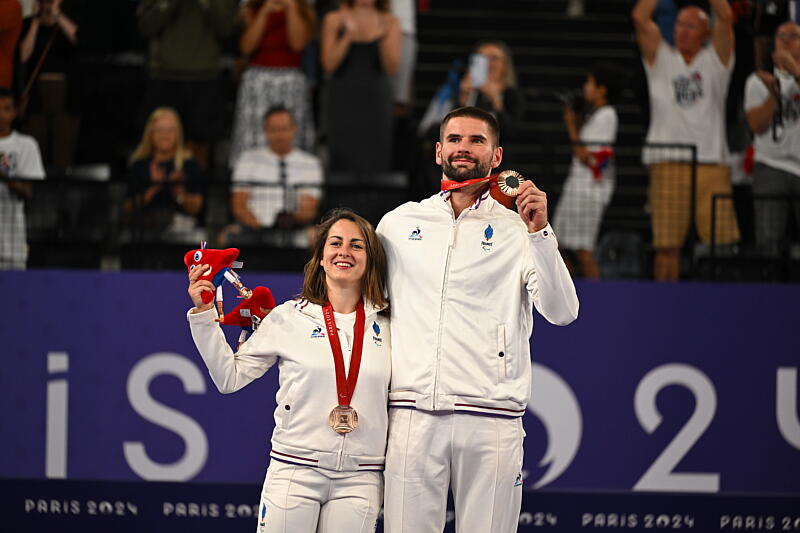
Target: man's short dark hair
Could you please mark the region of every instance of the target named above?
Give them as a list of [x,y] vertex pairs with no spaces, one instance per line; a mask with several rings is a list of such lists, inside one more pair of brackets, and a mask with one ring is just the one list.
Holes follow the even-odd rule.
[[7,98],[14,100],[14,95],[13,91],[9,88],[5,87],[0,87],[0,99],[4,99]]
[[587,73],[594,78],[595,84],[599,87],[601,86],[606,88],[606,98],[609,104],[616,103],[621,95],[622,88],[627,85],[628,72],[614,63],[606,62],[601,62],[593,65]]
[[486,111],[476,107],[467,106],[454,109],[447,114],[443,119],[440,126],[440,141],[441,143],[446,125],[452,118],[470,118],[479,120],[485,123],[489,128],[492,139],[490,139],[495,147],[500,145],[500,129],[499,124],[494,115]]
[[294,121],[294,117],[289,109],[280,103],[279,105],[275,105],[271,107],[265,112],[263,116],[262,123],[266,123],[267,120],[273,115],[279,113],[288,113],[293,123]]

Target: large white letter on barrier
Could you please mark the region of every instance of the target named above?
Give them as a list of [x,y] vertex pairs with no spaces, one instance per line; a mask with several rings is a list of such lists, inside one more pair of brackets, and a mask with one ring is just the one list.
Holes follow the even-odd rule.
[[147,454],[143,442],[125,442],[123,446],[124,454],[130,468],[143,479],[157,481],[187,481],[194,477],[205,465],[208,454],[208,441],[202,427],[194,420],[181,412],[157,402],[149,395],[149,386],[152,378],[166,373],[180,378],[186,393],[201,394],[206,392],[205,382],[203,376],[194,364],[184,357],[177,354],[164,352],[153,354],[144,358],[134,366],[128,378],[127,391],[129,401],[134,410],[145,419],[178,434],[185,442],[185,453],[177,462],[169,464],[155,463]]

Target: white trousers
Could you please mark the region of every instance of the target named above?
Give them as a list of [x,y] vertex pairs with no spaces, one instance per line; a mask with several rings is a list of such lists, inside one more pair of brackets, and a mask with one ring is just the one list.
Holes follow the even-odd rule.
[[522,493],[521,476],[524,432],[520,418],[506,418],[468,414],[434,413],[408,409],[390,409],[388,446],[386,458],[384,512],[384,533],[441,533],[445,526],[448,485],[452,490],[454,502],[457,533],[508,533],[517,531]]
[[268,469],[262,491],[258,514],[257,533],[373,533],[382,502],[383,482],[381,472],[333,472],[272,460]]

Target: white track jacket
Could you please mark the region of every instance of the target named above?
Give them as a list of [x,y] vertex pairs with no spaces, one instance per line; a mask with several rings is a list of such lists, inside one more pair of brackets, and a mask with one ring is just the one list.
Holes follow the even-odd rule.
[[551,323],[564,326],[577,318],[579,305],[573,282],[558,250],[558,243],[550,225],[531,235],[518,215],[490,198],[488,187],[481,197],[456,220],[449,201],[449,193],[440,193],[418,203],[409,202],[386,214],[376,228],[388,255],[392,340],[392,382],[389,397],[390,407],[411,407],[431,411],[458,411],[519,417],[524,414],[531,390],[530,338],[533,324],[532,305]]
[[[389,326],[387,317],[377,314],[380,310],[365,301],[366,321],[360,372],[351,404],[359,415],[359,426],[348,435],[337,434],[328,424],[328,416],[338,402],[333,358],[327,335],[321,307],[304,300],[286,302],[276,307],[261,323],[259,327],[234,355],[219,325],[214,320],[218,315],[214,309],[199,313],[187,315],[193,338],[216,386],[222,394],[235,392],[261,376],[277,362],[279,369],[279,389],[276,394],[275,427],[272,437],[271,457],[280,461],[337,471],[383,470],[388,425],[387,396],[391,371]],[[348,343],[340,333],[346,372],[349,368]]]

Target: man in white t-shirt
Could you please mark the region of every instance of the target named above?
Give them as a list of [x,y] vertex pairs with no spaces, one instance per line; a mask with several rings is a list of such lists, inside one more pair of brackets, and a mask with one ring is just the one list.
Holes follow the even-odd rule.
[[[733,15],[727,0],[709,0],[716,20],[711,30],[708,15],[696,6],[685,7],[679,12],[674,29],[675,47],[671,46],[663,39],[659,28],[651,17],[659,0],[638,0],[632,14],[649,87],[651,112],[647,143],[691,144],[697,149],[696,191],[694,197],[696,230],[704,243],[730,244],[739,240],[739,232],[731,199],[717,200],[714,208],[716,220],[713,225],[711,218],[713,198],[716,194],[728,195],[732,194],[725,127],[725,106],[728,87],[734,63]],[[650,166],[649,200],[655,249],[654,278],[660,281],[672,281],[680,278],[680,251],[690,227],[692,196],[691,150],[650,148],[643,152],[644,163]],[[715,236],[711,235],[711,227],[715,226]]]
[[261,148],[247,150],[240,155],[235,165],[232,178],[233,186],[231,201],[232,211],[238,225],[226,230],[229,235],[240,235],[233,240],[246,240],[254,244],[259,243],[304,247],[308,244],[308,228],[317,215],[323,180],[321,163],[316,156],[296,148],[294,144],[297,127],[292,115],[285,107],[277,106],[268,110],[264,116],[264,130],[268,146]]
[[32,183],[27,180],[44,179],[45,175],[38,145],[34,138],[14,131],[11,126],[16,114],[13,93],[8,89],[0,87],[0,270],[20,270],[25,269],[28,255],[24,208],[24,201],[32,196]]
[[[616,111],[612,104],[618,93],[618,82],[623,75],[616,67],[606,64],[598,64],[591,69],[583,86],[583,98],[590,110],[585,117],[578,117],[574,109],[567,104],[564,108],[564,119],[573,148],[572,162],[555,213],[553,225],[559,236],[560,250],[574,252],[583,277],[590,279],[600,279],[600,273],[594,254],[595,245],[604,212],[611,199],[615,186],[615,173],[613,157],[613,146],[616,141],[618,119]],[[572,272],[573,266],[568,253],[564,259]]]
[[[745,108],[748,122],[754,134],[755,162],[753,174],[753,192],[755,196],[755,231],[757,244],[766,252],[776,254],[780,252],[787,232],[788,209],[789,203],[780,196],[800,196],[800,81],[800,25],[789,21],[778,27],[775,35],[774,68],[772,73],[761,71],[751,74],[746,83],[745,98]],[[795,221],[800,224],[800,202],[793,201]]]

